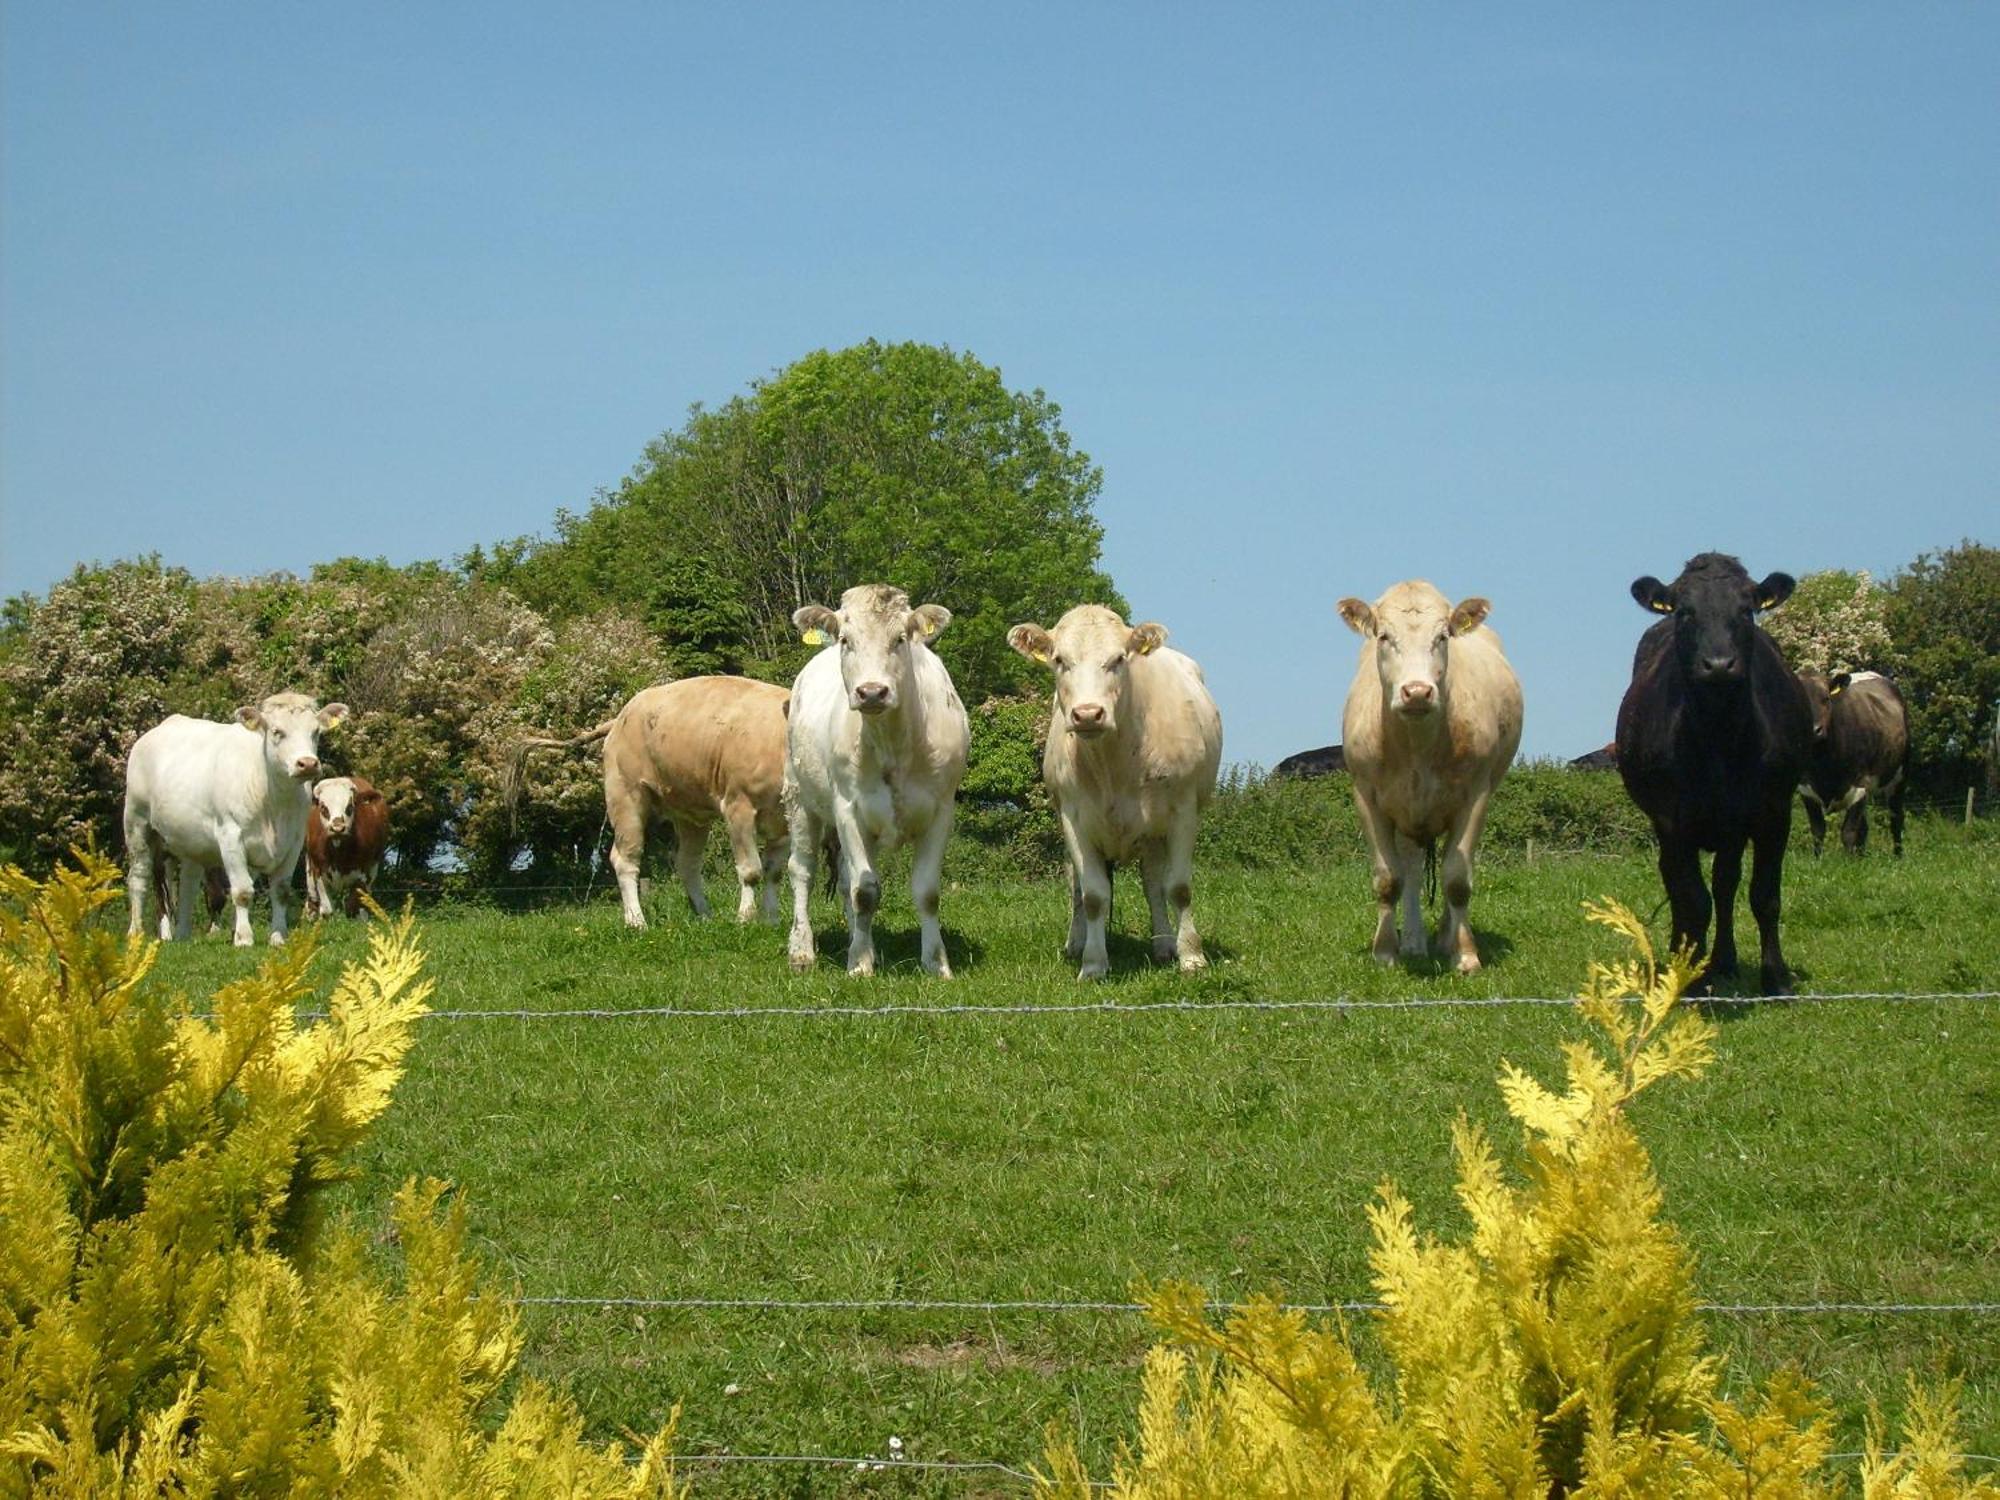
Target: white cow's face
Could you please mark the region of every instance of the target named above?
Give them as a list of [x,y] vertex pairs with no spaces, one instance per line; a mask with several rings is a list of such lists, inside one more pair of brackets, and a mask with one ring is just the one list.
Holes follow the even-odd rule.
[[1446,691],[1450,640],[1479,627],[1491,609],[1485,598],[1471,597],[1454,607],[1434,587],[1417,580],[1393,586],[1372,607],[1355,598],[1343,599],[1338,607],[1343,618],[1358,634],[1373,638],[1377,671],[1387,707],[1403,718],[1420,719],[1442,710]]
[[1020,654],[1050,667],[1055,679],[1054,725],[1080,738],[1092,738],[1115,730],[1132,658],[1155,651],[1167,638],[1166,628],[1153,622],[1130,627],[1113,609],[1085,604],[1069,610],[1051,631],[1030,623],[1015,625],[1008,635],[1009,644]]
[[235,713],[240,725],[261,735],[267,762],[279,773],[301,781],[310,781],[319,771],[318,739],[321,732],[345,720],[349,711],[345,704],[336,703],[321,707],[309,695],[288,693],[271,695],[257,705],[241,707]]
[[838,612],[816,604],[801,607],[792,617],[808,644],[837,643],[843,680],[851,709],[870,716],[894,710],[915,687],[913,658],[919,645],[935,638],[952,619],[949,610],[932,603],[912,609],[904,592],[886,585],[860,585],[844,592]]
[[353,821],[356,789],[352,780],[344,776],[322,779],[313,787],[312,797],[319,810],[323,824],[329,834],[336,836],[346,833]]

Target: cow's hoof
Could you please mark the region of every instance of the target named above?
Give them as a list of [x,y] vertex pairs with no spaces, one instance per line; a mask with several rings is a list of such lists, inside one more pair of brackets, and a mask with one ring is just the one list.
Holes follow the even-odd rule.
[[1204,953],[1195,951],[1180,956],[1178,962],[1178,969],[1184,973],[1205,970],[1209,965]]
[[1481,960],[1474,954],[1467,954],[1460,957],[1457,962],[1456,972],[1461,975],[1468,976],[1478,974],[1482,968]]
[[950,979],[954,977],[948,962],[941,959],[935,966],[925,965],[928,972],[940,979]]
[[1397,951],[1393,948],[1378,948],[1371,950],[1371,955],[1376,962],[1385,967],[1390,967],[1396,964],[1398,956]]
[[1078,981],[1094,981],[1104,978],[1108,972],[1108,962],[1097,964],[1085,964],[1079,968],[1077,975]]
[[874,961],[870,960],[865,962],[852,965],[848,968],[847,972],[850,977],[861,978],[872,978],[875,972]]
[[1776,971],[1767,970],[1762,973],[1760,981],[1763,993],[1769,996],[1790,997],[1796,994],[1790,970],[1781,969]]
[[232,946],[239,948],[249,948],[254,946],[253,941],[249,936],[239,936],[232,939]]
[[286,935],[282,933],[273,932],[268,935],[268,942],[270,946],[277,947],[283,946],[286,942]]

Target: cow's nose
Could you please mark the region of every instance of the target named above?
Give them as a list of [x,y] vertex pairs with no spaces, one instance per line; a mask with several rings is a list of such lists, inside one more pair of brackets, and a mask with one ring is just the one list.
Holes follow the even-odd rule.
[[890,689],[886,683],[874,682],[858,684],[854,690],[856,705],[864,711],[888,707]]
[[319,767],[319,762],[316,757],[307,756],[296,759],[294,765],[294,776],[307,777],[315,774]]
[[1084,704],[1075,706],[1071,711],[1071,718],[1073,726],[1078,729],[1087,730],[1101,729],[1104,725],[1105,717],[1105,709],[1099,704]]
[[1737,667],[1737,658],[1732,655],[1707,656],[1703,661],[1701,675],[1706,678],[1713,679],[1728,677],[1734,675]]
[[1403,683],[1400,691],[1404,703],[1414,707],[1428,704],[1435,698],[1435,689],[1431,683],[1418,681]]

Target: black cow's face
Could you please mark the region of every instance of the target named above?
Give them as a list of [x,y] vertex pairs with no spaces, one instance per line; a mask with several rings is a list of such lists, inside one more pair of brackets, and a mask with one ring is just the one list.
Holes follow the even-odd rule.
[[1796,583],[1789,574],[1775,572],[1756,584],[1735,559],[1707,553],[1690,561],[1671,587],[1648,574],[1631,584],[1632,597],[1644,608],[1673,617],[1673,644],[1682,671],[1689,682],[1703,687],[1720,687],[1745,681],[1754,643],[1755,615],[1788,599]]

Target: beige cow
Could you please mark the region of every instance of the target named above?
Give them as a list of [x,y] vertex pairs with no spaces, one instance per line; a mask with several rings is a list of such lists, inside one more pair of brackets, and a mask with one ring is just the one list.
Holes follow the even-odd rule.
[[610,860],[619,885],[625,922],[634,929],[647,926],[638,898],[638,881],[647,831],[659,820],[671,821],[676,835],[676,871],[698,918],[711,915],[701,879],[707,831],[719,818],[728,834],[740,888],[738,921],[748,921],[761,905],[765,920],[777,920],[777,879],[788,858],[787,827],[782,804],[788,689],[743,677],[689,677],[640,690],[613,719],[568,738],[530,738],[515,747],[514,781],[528,749],[573,747],[603,740],[605,800],[613,838]]
[[1395,909],[1399,895],[1404,903],[1401,953],[1413,957],[1427,953],[1421,893],[1425,866],[1439,839],[1444,840],[1443,885],[1446,909],[1437,940],[1463,975],[1478,972],[1481,963],[1467,917],[1474,855],[1491,795],[1517,751],[1523,722],[1522,694],[1496,634],[1482,624],[1491,607],[1484,598],[1468,598],[1455,607],[1430,583],[1415,579],[1392,586],[1372,607],[1357,598],[1341,599],[1338,611],[1364,641],[1344,712],[1344,749],[1363,829],[1371,850],[1379,913],[1372,953],[1385,964],[1397,958]]
[[1195,660],[1164,645],[1166,629],[1154,622],[1130,627],[1114,610],[1086,604],[1069,610],[1051,630],[1020,623],[1009,632],[1009,644],[1022,655],[1051,667],[1056,696],[1043,762],[1044,778],[1058,813],[1071,868],[1072,911],[1066,956],[1080,965],[1079,979],[1096,979],[1107,973],[1106,924],[1110,902],[1110,863],[1137,858],[1151,914],[1154,958],[1193,971],[1207,964],[1191,914],[1191,866],[1200,812],[1213,794],[1222,746],[1221,718]]
[[913,608],[903,590],[875,583],[846,589],[837,611],[814,603],[794,611],[794,623],[809,643],[822,645],[794,680],[784,792],[792,821],[790,867],[795,909],[787,954],[794,970],[810,970],[817,957],[808,904],[815,862],[831,834],[839,840],[841,889],[849,928],[848,973],[871,976],[876,966],[872,922],[880,901],[879,854],[902,844],[910,844],[912,893],[920,928],[920,963],[932,975],[951,977],[939,916],[942,860],[955,815],[955,794],[966,768],[970,722],[947,669],[928,644],[951,622],[950,610],[932,603]]

